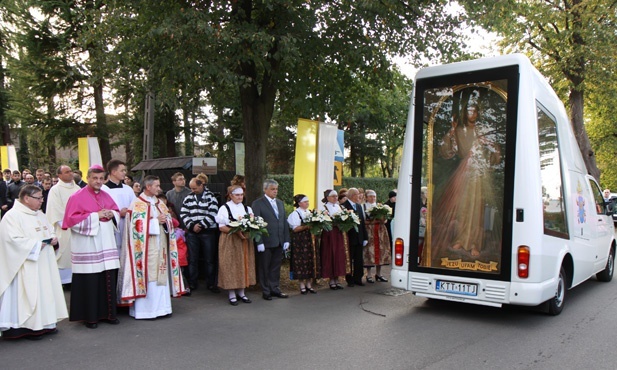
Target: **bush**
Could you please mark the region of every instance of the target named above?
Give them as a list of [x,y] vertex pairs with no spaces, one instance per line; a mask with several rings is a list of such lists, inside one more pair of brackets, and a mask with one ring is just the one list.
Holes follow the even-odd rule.
[[[338,186],[334,187],[337,191],[341,188],[349,188],[351,187],[362,188],[366,190],[371,189],[377,193],[377,202],[382,203],[388,200],[388,193],[392,190],[397,188],[398,179],[394,178],[361,178],[343,177],[343,186]],[[293,195],[294,175],[272,175],[268,177],[273,179],[279,183],[279,189],[277,197],[283,201],[287,212],[293,211]],[[317,202],[321,202],[321,195],[320,198],[316,200],[311,200],[311,208],[314,207]]]
[[334,188],[338,191],[341,188],[346,188],[348,189],[352,187],[359,188],[363,188],[365,191],[370,189],[375,191],[377,195],[377,202],[382,203],[386,202],[388,199],[388,195],[390,191],[397,188],[398,179],[394,178],[361,178],[343,177],[343,186],[338,186]]

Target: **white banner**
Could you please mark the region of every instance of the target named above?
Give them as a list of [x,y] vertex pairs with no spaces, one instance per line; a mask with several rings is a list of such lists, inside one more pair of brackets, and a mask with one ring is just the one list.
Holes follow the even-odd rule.
[[324,204],[320,201],[322,200],[324,191],[328,189],[333,189],[333,182],[335,167],[334,163],[335,151],[337,147],[337,134],[338,130],[337,126],[331,124],[321,123],[319,124],[318,142],[317,173],[317,180],[316,199],[312,201],[312,205],[317,205],[319,209],[324,209]]

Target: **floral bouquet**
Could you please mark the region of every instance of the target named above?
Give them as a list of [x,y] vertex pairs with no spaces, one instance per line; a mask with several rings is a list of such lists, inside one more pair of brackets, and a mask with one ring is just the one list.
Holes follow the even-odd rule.
[[231,229],[229,233],[230,235],[238,231],[243,232],[248,232],[251,239],[255,239],[262,236],[262,235],[267,236],[269,235],[266,228],[267,224],[262,217],[258,216],[256,217],[252,214],[247,214],[243,216],[240,216],[238,220],[235,221],[231,221],[228,225]]
[[333,224],[339,228],[342,232],[346,232],[353,228],[358,232],[358,225],[360,224],[360,220],[358,216],[351,210],[346,209],[342,208],[340,212],[332,216]]
[[310,213],[301,221],[308,226],[311,234],[315,235],[319,235],[323,230],[328,231],[332,231],[332,220],[326,211],[321,211],[316,209],[309,212]]
[[389,206],[378,203],[373,207],[367,211],[367,215],[373,220],[378,220],[383,221],[392,219],[392,208]]

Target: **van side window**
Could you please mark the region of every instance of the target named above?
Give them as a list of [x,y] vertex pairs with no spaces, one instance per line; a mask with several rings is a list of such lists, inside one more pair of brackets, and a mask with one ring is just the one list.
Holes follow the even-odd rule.
[[537,103],[537,115],[539,139],[540,162],[542,189],[544,228],[544,234],[569,239],[565,205],[563,194],[563,182],[562,171],[560,161],[560,151],[557,133],[557,126],[554,118],[541,104]]
[[594,197],[595,207],[597,214],[602,214],[602,215],[606,214],[606,204],[603,197],[602,192],[599,187],[597,183],[594,181],[590,180],[590,187],[592,191]]

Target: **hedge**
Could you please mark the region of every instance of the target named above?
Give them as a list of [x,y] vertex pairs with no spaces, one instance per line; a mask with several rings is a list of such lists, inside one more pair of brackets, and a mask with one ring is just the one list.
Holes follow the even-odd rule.
[[[394,178],[361,178],[343,177],[343,186],[338,186],[334,187],[337,191],[341,188],[349,188],[351,187],[362,188],[366,190],[371,189],[377,193],[377,201],[382,203],[388,200],[388,193],[392,190],[397,188],[398,179]],[[279,183],[278,198],[282,200],[285,204],[287,212],[293,211],[293,175],[271,175],[268,177],[273,179]],[[311,209],[315,204],[315,200],[311,200]],[[316,201],[320,202],[321,198]]]

